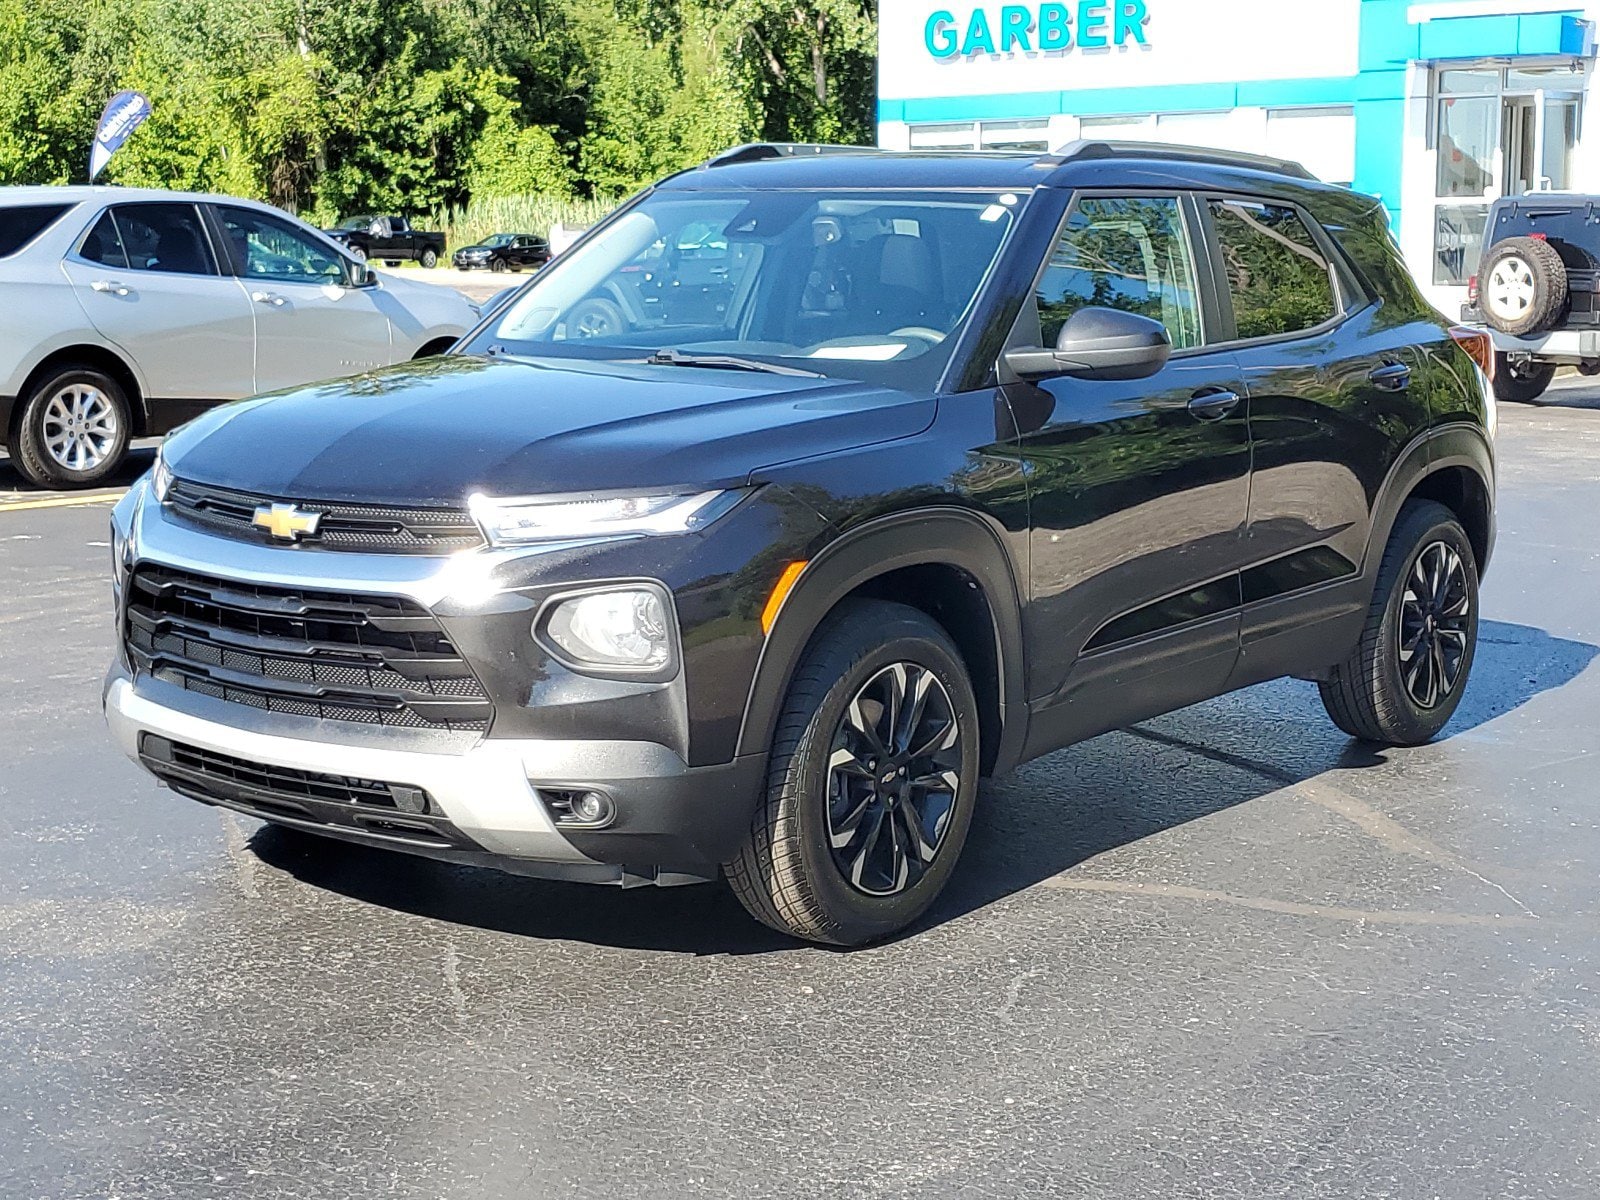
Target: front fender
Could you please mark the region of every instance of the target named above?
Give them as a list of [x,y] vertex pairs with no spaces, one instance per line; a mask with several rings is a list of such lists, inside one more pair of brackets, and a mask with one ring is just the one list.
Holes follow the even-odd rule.
[[1026,684],[1019,589],[999,531],[980,513],[952,506],[920,508],[884,516],[857,527],[827,545],[807,565],[778,610],[761,653],[741,729],[739,754],[765,753],[770,747],[783,701],[804,652],[823,620],[840,602],[871,580],[903,568],[926,565],[954,566],[964,572],[980,588],[993,625],[999,728],[993,771],[998,775],[1018,764],[1026,732]]

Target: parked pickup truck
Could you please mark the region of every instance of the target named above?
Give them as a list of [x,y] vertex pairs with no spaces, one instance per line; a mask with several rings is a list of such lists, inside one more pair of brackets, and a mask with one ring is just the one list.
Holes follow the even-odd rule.
[[445,253],[446,243],[442,233],[420,231],[411,228],[406,218],[398,216],[359,215],[348,218],[325,233],[365,258],[383,260],[387,266],[395,266],[403,259],[413,259],[425,268],[432,268]]

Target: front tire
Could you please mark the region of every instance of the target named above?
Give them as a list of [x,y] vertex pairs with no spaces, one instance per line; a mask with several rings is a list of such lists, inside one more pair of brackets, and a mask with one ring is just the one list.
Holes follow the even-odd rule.
[[122,463],[132,434],[129,402],[120,384],[105,373],[86,366],[72,365],[57,370],[42,380],[24,397],[14,463],[23,476],[38,487],[65,489],[92,487],[107,477]]
[[491,260],[490,269],[492,273],[505,273],[508,269],[507,261],[497,258]]
[[1504,402],[1523,403],[1533,403],[1543,395],[1554,379],[1557,368],[1555,364],[1526,363],[1519,367],[1514,365],[1507,354],[1497,353],[1493,389],[1496,399]]
[[1320,686],[1322,702],[1335,725],[1354,738],[1385,745],[1414,746],[1428,742],[1440,733],[1458,708],[1474,661],[1478,631],[1478,573],[1474,551],[1462,526],[1450,510],[1432,501],[1412,501],[1402,509],[1382,560],[1378,582],[1361,639],[1353,651]]
[[949,635],[926,615],[905,605],[876,601],[848,604],[826,620],[800,663],[780,715],[771,754],[766,798],[754,817],[745,847],[724,869],[733,890],[751,915],[777,930],[809,941],[842,946],[862,945],[896,933],[920,917],[945,887],[967,837],[977,792],[980,753],[977,704],[966,668]]
[[438,259],[438,253],[431,247],[425,248],[419,257],[419,264],[424,269],[431,269],[436,266]]

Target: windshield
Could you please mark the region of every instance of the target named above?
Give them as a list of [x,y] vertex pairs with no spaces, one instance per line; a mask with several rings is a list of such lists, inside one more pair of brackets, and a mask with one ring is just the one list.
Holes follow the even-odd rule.
[[557,259],[464,348],[465,352],[636,361],[670,349],[681,362],[697,355],[731,357],[822,374],[914,387],[934,385],[1022,203],[1019,194],[999,192],[761,192],[659,192],[646,196],[580,249]]
[[496,234],[485,239],[480,245],[492,248],[507,246],[514,240],[513,235],[507,234]]
[[357,231],[367,229],[376,218],[366,215],[359,215],[347,218],[335,227],[340,230]]

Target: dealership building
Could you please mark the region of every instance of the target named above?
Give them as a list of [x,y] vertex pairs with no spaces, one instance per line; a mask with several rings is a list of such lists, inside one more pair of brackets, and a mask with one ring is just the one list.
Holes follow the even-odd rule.
[[[1552,0],[1070,0],[1008,4],[949,0],[881,0],[878,137],[886,148],[1052,150],[1076,139],[1146,140],[1246,150],[1299,161],[1320,177],[1380,197],[1408,260],[1436,303],[1452,312],[1476,269],[1489,203],[1497,197],[1551,189],[1600,190],[1600,117],[1589,94],[1600,5]],[[1587,129],[1595,130],[1593,150],[1582,149]]]

